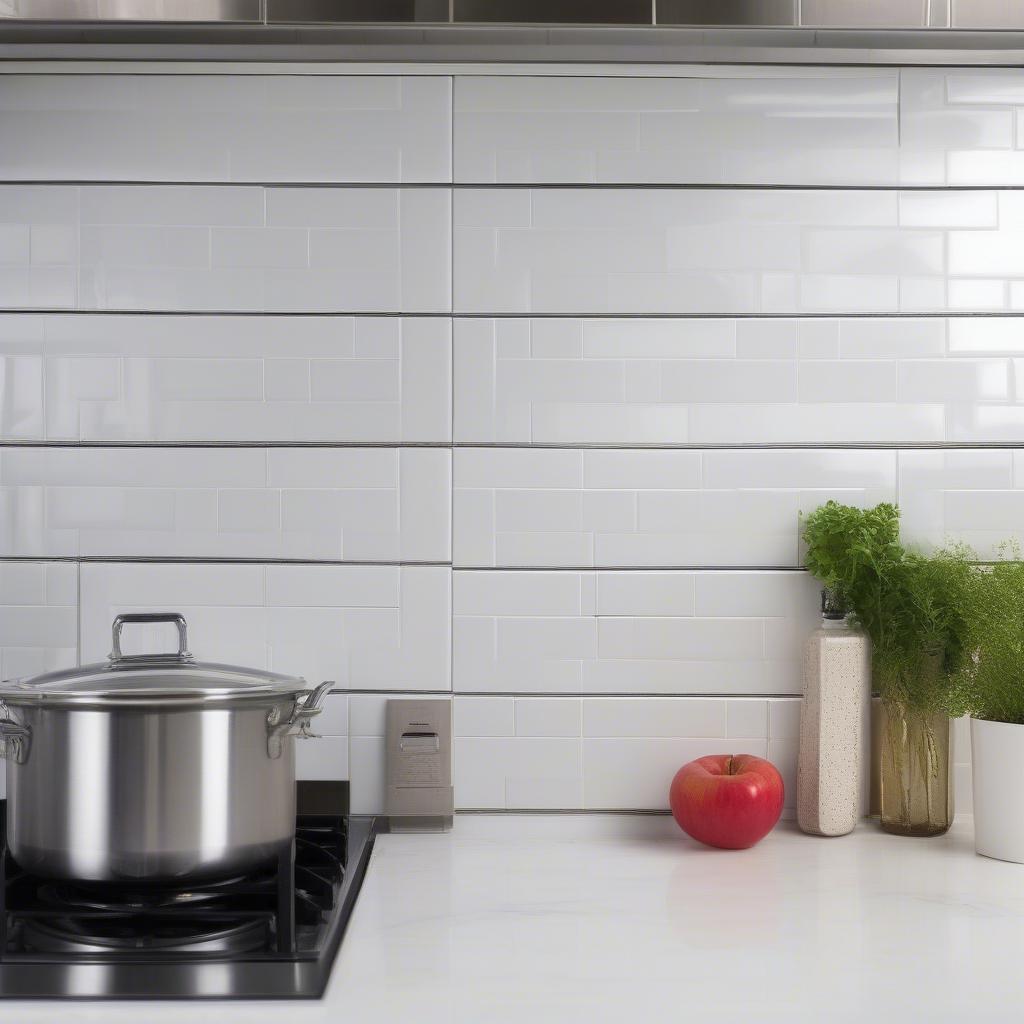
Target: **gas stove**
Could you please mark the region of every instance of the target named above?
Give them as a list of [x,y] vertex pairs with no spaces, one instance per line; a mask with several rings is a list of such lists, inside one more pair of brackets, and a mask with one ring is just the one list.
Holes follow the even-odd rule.
[[234,999],[319,998],[322,994],[367,866],[376,830],[375,818],[355,816],[299,814],[294,843],[278,863],[257,874],[179,889],[77,884],[40,879],[20,871],[3,842],[0,860],[0,998],[149,999]]

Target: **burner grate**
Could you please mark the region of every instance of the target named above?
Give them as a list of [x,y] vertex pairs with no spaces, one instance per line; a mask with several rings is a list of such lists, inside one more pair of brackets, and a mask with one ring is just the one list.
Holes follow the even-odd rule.
[[253,875],[179,889],[167,888],[128,889],[118,886],[48,882],[23,873],[11,858],[4,838],[0,869],[0,962],[36,957],[80,959],[83,954],[103,958],[215,959],[241,955],[281,959],[316,952],[318,936],[330,919],[345,873],[346,819],[299,816],[295,842],[276,868]]

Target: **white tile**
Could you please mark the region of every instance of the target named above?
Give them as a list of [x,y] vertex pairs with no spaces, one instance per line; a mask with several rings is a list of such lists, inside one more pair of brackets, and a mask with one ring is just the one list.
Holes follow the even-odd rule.
[[597,611],[598,615],[630,617],[651,615],[660,616],[686,616],[694,614],[694,575],[688,573],[659,571],[655,572],[615,572],[596,574],[597,592]]
[[798,751],[798,740],[795,736],[782,739],[771,738],[768,743],[767,758],[778,770],[783,779],[784,789],[784,816],[791,814],[796,804],[796,782]]
[[583,702],[583,737],[721,737],[726,735],[726,701],[689,698],[602,698],[586,698]]
[[350,780],[350,809],[353,814],[383,814],[385,810],[386,792],[385,774],[386,766],[383,736],[363,736],[353,735],[349,742]]
[[515,735],[526,737],[544,737],[549,736],[578,737],[582,735],[583,702],[579,699],[546,697],[542,698],[516,697],[515,702]]
[[[1012,192],[998,194],[999,228],[991,228],[990,203],[966,209],[955,193],[934,193],[932,218],[970,228],[912,228],[898,223],[898,191],[670,190],[536,188],[517,192],[481,189],[455,195],[455,309],[460,312],[594,314],[639,313],[878,312],[930,312],[947,305],[944,248],[948,237],[951,275],[1015,276],[1016,207]],[[504,223],[512,195],[529,195],[532,215],[528,225]]]
[[349,754],[347,737],[333,736],[295,739],[296,769],[297,780],[339,781],[349,779]]
[[[818,320],[662,318],[656,320],[542,319],[455,319],[455,439],[461,443],[624,444],[881,443],[953,440],[954,417],[975,414],[975,440],[986,440],[981,422],[995,400],[1012,400],[1010,366],[1000,355],[1024,351],[1012,317],[907,317],[898,319],[838,317]],[[507,344],[541,325],[571,335],[581,332],[583,349],[563,349],[558,357],[539,356],[526,344]],[[603,475],[601,461],[614,466],[614,455],[586,455],[586,486]],[[620,457],[615,471],[643,473],[632,455]],[[708,326],[719,332],[716,349],[698,344]],[[658,452],[644,456],[653,474],[661,471]],[[535,476],[521,486],[538,486]]]
[[504,738],[456,737],[454,775],[456,809],[572,809],[582,806],[581,740],[573,738]]
[[1024,540],[1020,516],[1024,508],[1019,474],[1014,470],[1017,453],[1003,450],[952,449],[944,451],[909,451],[900,453],[900,501],[903,534],[911,541],[930,549],[952,540],[970,544],[982,558],[997,556],[1004,542]]
[[[807,574],[797,572],[651,573],[659,582],[629,614],[606,614],[583,598],[590,581],[596,578],[598,599],[608,580],[628,574],[609,572],[558,572],[458,571],[454,573],[454,686],[455,692],[545,694],[731,694],[800,693],[802,644],[817,618],[818,586]],[[697,589],[695,613],[676,604],[677,594]]]
[[901,400],[910,402],[977,403],[1007,400],[1010,396],[1012,377],[1010,361],[1003,359],[991,358],[986,360],[951,359],[944,361],[934,360],[908,360],[899,365],[899,395]]
[[516,572],[512,573],[460,573],[454,577],[454,600],[456,606],[470,614],[494,616],[522,616],[526,615],[555,617],[580,615],[582,575],[572,573]]
[[768,701],[752,698],[727,700],[727,737],[732,738],[746,738],[759,739],[768,737]]
[[[464,448],[455,451],[453,506],[456,566],[580,566],[797,565],[800,514],[831,498],[865,506],[896,498],[895,457],[894,453],[820,449],[816,451],[679,451]],[[656,577],[639,579],[641,588],[657,587]],[[630,577],[615,577],[618,588]]]
[[1024,331],[1018,317],[994,317],[978,318],[957,318],[949,320],[949,349],[952,354],[972,354],[982,352],[1017,354],[1024,354]]
[[[301,317],[37,316],[0,316],[0,353],[17,386],[3,407],[7,433],[57,440],[182,441],[390,441],[439,442],[451,438],[450,326],[441,319],[305,316]],[[369,361],[389,389],[373,395],[346,386]],[[313,393],[314,384],[328,375],[341,385],[330,394]],[[44,428],[37,421],[45,388],[47,420]],[[31,362],[14,354],[20,352],[35,352]]]
[[280,76],[26,75],[10,80],[0,104],[0,135],[19,137],[19,147],[4,152],[0,165],[5,179],[244,181],[322,181],[441,182],[450,180],[450,80],[442,77]]
[[349,734],[349,695],[331,692],[324,700],[320,714],[316,715],[312,725],[313,732],[320,735],[334,737],[343,736],[347,738]]
[[[189,622],[191,651],[199,658],[274,670],[304,677],[311,685],[332,678],[338,690],[359,689],[406,691],[449,689],[448,645],[449,572],[446,568],[357,566],[90,563],[82,566],[82,659],[102,660],[109,648],[109,624],[120,611],[177,609]],[[152,626],[132,630],[134,650],[159,649],[160,638]],[[353,731],[357,724],[357,709],[352,707]]]
[[601,738],[585,739],[583,745],[584,781],[584,807],[589,810],[615,810],[630,809],[667,810],[670,783],[678,769],[695,758],[712,754],[729,753],[750,753],[763,757],[766,752],[766,741],[759,739],[728,740],[720,738],[646,737],[642,738]]
[[454,733],[455,737],[477,736],[488,737],[511,736],[515,733],[514,716],[514,703],[512,697],[456,697],[454,701]]
[[7,510],[6,529],[0,531],[0,553],[9,555],[293,558],[359,561],[448,561],[450,537],[450,452],[426,449],[330,449],[42,448],[23,447],[0,453],[0,499]]
[[0,564],[0,677],[7,679],[33,675],[46,671],[73,667],[78,660],[78,567],[74,564],[30,562]]
[[349,698],[350,734],[354,737],[378,737],[382,739],[386,733],[386,707],[388,696],[376,694],[352,694]]
[[792,699],[775,699],[769,701],[769,738],[774,741],[796,740],[799,735],[799,725],[800,701]]
[[450,190],[446,188],[304,188],[241,186],[159,185],[62,187],[9,185],[0,187],[0,221],[37,230],[43,226],[78,227],[82,243],[66,267],[32,264],[29,258],[9,266],[0,278],[0,306],[116,310],[280,312],[444,312],[450,309]]
[[621,182],[826,183],[885,182],[897,166],[897,73],[887,70],[845,75],[819,68],[789,70],[780,75],[739,77],[728,71],[700,78],[528,77],[457,77],[454,84],[456,182]]

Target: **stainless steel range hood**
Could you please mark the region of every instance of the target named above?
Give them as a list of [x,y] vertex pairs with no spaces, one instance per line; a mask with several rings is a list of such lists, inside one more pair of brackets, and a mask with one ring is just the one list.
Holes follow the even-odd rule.
[[1024,66],[1024,0],[0,0],[0,60],[77,59],[131,61],[165,60],[474,63],[561,63],[947,65]]
[[972,29],[993,30],[1024,29],[1024,0],[0,0],[0,17],[25,21],[85,22],[276,24],[405,23],[608,24],[695,26],[725,26],[755,28]]

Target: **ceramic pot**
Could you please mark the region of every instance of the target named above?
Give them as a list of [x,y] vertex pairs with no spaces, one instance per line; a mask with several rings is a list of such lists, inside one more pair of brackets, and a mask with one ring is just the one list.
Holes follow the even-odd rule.
[[973,791],[976,852],[981,855],[1015,863],[1024,863],[1024,726],[971,718]]

